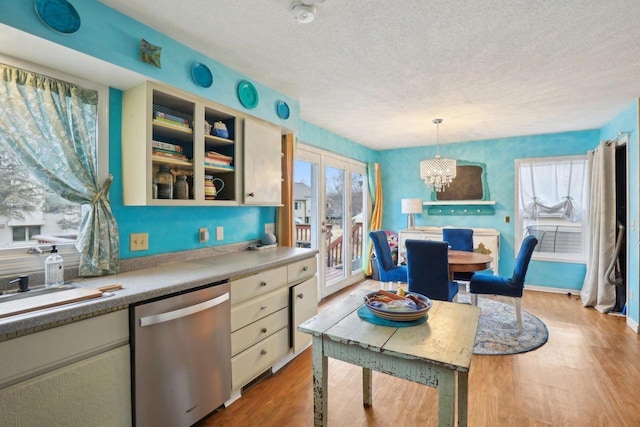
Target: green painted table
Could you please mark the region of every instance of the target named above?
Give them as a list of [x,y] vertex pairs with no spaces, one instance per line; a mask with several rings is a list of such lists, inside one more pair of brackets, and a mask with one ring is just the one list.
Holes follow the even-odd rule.
[[328,357],[363,367],[363,402],[366,407],[372,405],[372,381],[371,370],[373,370],[433,387],[438,389],[438,412],[439,426],[467,426],[468,377],[480,313],[480,308],[468,305],[438,301],[434,301],[427,322],[417,326],[396,328],[374,325],[359,318],[356,311],[363,303],[363,297],[370,291],[358,290],[346,297],[344,301],[326,309],[314,317],[298,326],[298,330],[312,335],[313,345],[312,350],[314,386],[314,426],[326,426],[328,418]]

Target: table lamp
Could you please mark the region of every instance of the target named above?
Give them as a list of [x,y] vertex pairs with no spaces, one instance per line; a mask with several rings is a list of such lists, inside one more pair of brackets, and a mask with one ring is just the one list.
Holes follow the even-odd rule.
[[407,229],[414,229],[415,225],[414,214],[418,213],[422,213],[423,207],[423,203],[421,199],[401,199],[401,212],[408,215],[407,218]]

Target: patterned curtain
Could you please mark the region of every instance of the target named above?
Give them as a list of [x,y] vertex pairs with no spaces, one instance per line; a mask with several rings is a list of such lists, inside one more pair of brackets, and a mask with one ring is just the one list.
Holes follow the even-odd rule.
[[83,206],[76,247],[80,254],[79,276],[94,276],[117,273],[119,269],[119,233],[107,196],[112,179],[111,175],[101,187],[97,179],[97,115],[98,93],[27,71],[0,63],[0,97],[2,104],[0,111],[0,138],[42,184],[65,199]]
[[[367,178],[370,196],[373,207],[374,208],[369,211],[372,212],[370,222],[369,220],[370,230],[379,230],[382,226],[383,198],[382,191],[381,165],[378,163],[369,163],[367,166]],[[371,240],[367,238],[365,241],[367,245],[365,252],[367,256],[366,260],[370,260],[373,252],[373,248],[371,244]],[[371,262],[366,262],[365,271],[365,276],[371,276],[373,273]]]

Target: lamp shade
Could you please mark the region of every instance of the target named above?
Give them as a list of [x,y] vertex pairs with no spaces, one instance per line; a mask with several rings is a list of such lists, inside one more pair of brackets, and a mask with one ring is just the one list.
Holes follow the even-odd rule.
[[401,213],[406,214],[418,214],[422,213],[423,209],[423,203],[422,199],[401,199]]

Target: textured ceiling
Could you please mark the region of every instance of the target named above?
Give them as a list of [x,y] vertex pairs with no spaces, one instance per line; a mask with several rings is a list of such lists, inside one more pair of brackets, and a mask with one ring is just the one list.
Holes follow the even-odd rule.
[[600,128],[640,96],[640,0],[471,0],[363,1],[327,0],[317,5],[316,19],[308,24],[297,24],[291,12],[292,0],[101,0],[105,4],[278,91],[299,100],[302,119],[373,149],[408,147],[435,143],[434,117],[445,119],[440,129],[440,143]]

